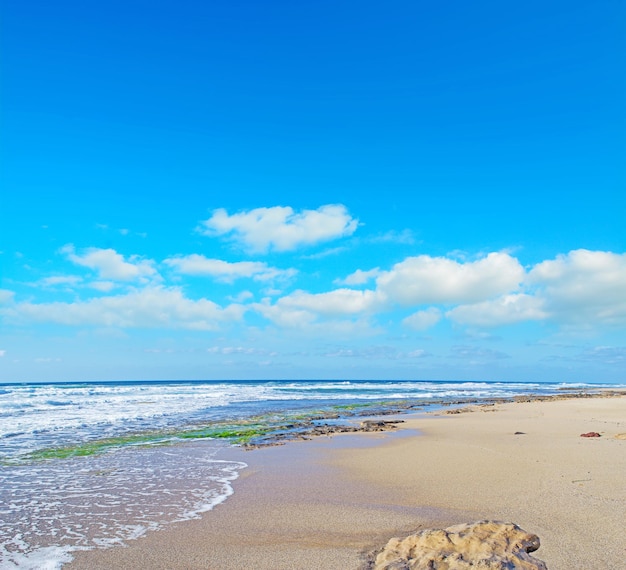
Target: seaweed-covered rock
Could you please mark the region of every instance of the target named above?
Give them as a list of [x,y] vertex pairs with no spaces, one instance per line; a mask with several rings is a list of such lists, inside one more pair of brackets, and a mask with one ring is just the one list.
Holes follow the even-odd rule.
[[374,570],[547,570],[545,563],[529,555],[541,546],[538,537],[523,530],[515,524],[496,521],[480,521],[474,523],[458,525],[444,529],[434,529],[424,530],[403,539],[395,538],[390,540],[376,557],[372,566]]

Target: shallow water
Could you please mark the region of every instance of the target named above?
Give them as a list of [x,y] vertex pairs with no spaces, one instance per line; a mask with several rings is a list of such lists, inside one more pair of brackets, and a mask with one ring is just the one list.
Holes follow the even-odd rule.
[[35,465],[21,465],[0,471],[0,538],[2,567],[40,568],[42,557],[52,564],[52,557],[64,559],[73,550],[116,545],[139,537],[168,523],[196,518],[224,500],[232,493],[231,483],[247,464],[240,462],[219,460],[219,448],[206,442],[192,443],[157,448],[125,449],[101,455],[43,462]]

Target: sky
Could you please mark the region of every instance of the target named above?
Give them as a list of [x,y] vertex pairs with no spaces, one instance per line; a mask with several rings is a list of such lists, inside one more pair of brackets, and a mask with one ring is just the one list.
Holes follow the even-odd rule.
[[621,1],[434,2],[406,1],[154,1],[5,0],[0,13],[0,382],[177,379],[388,379],[589,382],[626,383],[626,5]]

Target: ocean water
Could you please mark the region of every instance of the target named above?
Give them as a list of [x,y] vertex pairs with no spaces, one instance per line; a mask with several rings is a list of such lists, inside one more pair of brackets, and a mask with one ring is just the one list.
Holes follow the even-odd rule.
[[568,384],[473,382],[372,381],[127,382],[47,384],[0,384],[0,568],[57,569],[70,560],[74,551],[120,545],[171,523],[196,518],[233,494],[232,483],[247,464],[219,458],[224,447],[247,441],[324,410],[347,414],[351,408],[374,412],[386,402],[406,402],[425,406],[466,399],[506,398],[522,394],[548,394],[602,385]]

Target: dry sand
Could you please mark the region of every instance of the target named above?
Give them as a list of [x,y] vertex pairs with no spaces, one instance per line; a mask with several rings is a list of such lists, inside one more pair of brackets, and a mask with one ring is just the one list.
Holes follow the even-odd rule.
[[[363,565],[367,551],[383,546],[391,536],[403,536],[422,528],[446,526],[488,518],[513,522],[541,538],[542,547],[533,555],[546,562],[550,570],[585,570],[626,568],[626,440],[615,437],[626,432],[626,397],[618,397],[475,406],[472,412],[449,415],[413,415],[398,434],[337,436],[247,452],[232,450],[230,455],[251,465],[234,485],[236,494],[199,520],[182,523],[130,543],[129,547],[81,553],[63,569],[117,570],[126,569],[282,570],[355,569]],[[598,438],[580,438],[580,434],[593,431],[603,434]]]

